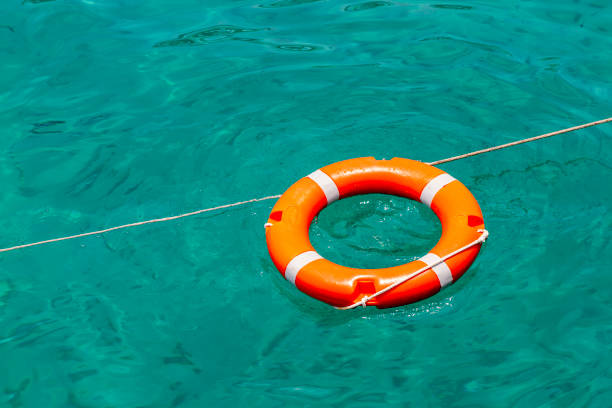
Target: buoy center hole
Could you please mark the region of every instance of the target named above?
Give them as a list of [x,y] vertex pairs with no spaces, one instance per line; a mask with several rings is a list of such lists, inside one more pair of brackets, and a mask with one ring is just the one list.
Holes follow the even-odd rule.
[[309,235],[312,244],[320,255],[338,264],[356,268],[381,268],[395,266],[410,262],[426,254],[437,242],[441,234],[440,222],[432,211],[425,205],[406,198],[380,194],[371,194],[351,197],[335,202],[321,211],[311,224]]

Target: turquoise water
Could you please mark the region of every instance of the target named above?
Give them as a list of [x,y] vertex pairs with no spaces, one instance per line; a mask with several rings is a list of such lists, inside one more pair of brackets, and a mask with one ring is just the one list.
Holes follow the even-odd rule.
[[[363,2],[300,0],[215,1],[29,0],[0,4],[0,117],[1,247],[284,192],[295,180],[328,163],[357,156],[402,157],[430,161],[612,115],[612,8],[608,0],[566,1]],[[610,266],[612,124],[603,126],[441,166],[469,187],[481,205],[491,237],[472,269],[456,284],[427,301],[396,309],[341,312],[299,293],[278,274],[267,255],[263,228],[273,200],[177,221],[0,254],[0,406],[13,407],[568,407],[608,407],[612,405],[612,277]],[[402,199],[376,195],[346,199],[325,209],[310,230],[315,248],[332,260],[356,267],[390,266],[425,254],[440,234],[439,223],[427,207]]]

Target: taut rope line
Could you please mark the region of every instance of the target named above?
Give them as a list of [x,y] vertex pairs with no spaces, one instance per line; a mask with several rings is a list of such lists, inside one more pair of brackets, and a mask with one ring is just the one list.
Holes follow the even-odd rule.
[[489,235],[488,231],[483,229],[478,231],[482,234],[479,238],[468,244],[452,252],[433,263],[422,268],[400,279],[381,290],[371,295],[365,296],[358,302],[357,302],[345,307],[336,307],[336,309],[345,310],[353,309],[359,306],[366,307],[366,303],[370,300],[385,293],[398,286],[408,281],[430,269],[431,269],[458,254],[472,247],[485,242]]
[[[267,197],[255,198],[247,200],[194,211],[173,216],[166,217],[131,223],[94,231],[56,238],[14,246],[0,249],[0,252],[6,252],[50,243],[68,240],[82,237],[101,234],[112,231],[144,225],[169,221],[227,208],[235,207],[251,203],[279,198],[280,195],[265,196]],[[513,142],[492,147],[428,163],[430,165],[435,165],[449,162],[517,145],[533,141],[590,127],[610,122],[612,122],[612,117],[608,118],[552,132],[529,138],[523,139]]]
[[609,122],[612,122],[612,117],[604,119],[580,125],[552,132],[533,137],[495,146],[472,152],[436,161],[428,163],[430,165],[435,165],[449,162],[497,150],[503,149],[509,147],[542,139],[561,134],[567,133],[585,128],[602,124]]
[[44,244],[78,238],[92,235],[96,235],[116,230],[149,224],[164,222],[200,214],[207,212],[233,207],[255,202],[279,198],[281,195],[274,195],[260,198],[256,198],[244,201],[198,210],[178,215],[154,219],[126,224],[95,231],[68,236],[41,241],[0,249],[0,252],[5,252]]

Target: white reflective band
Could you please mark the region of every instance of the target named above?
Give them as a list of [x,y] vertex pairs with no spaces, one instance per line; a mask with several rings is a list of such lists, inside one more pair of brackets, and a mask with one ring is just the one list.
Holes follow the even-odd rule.
[[456,180],[455,178],[446,173],[442,174],[434,178],[426,185],[421,194],[420,199],[421,202],[431,207],[431,204],[435,196],[443,187],[452,182]]
[[317,170],[306,177],[308,177],[320,186],[325,195],[327,199],[328,204],[339,199],[339,191],[336,185],[332,179],[326,174],[322,170]]
[[[451,272],[448,266],[445,262],[443,262],[431,268],[436,274],[439,280],[441,288],[443,288],[447,286],[453,282],[453,277]],[[429,253],[419,259],[419,260],[425,263],[430,266],[437,262],[442,258],[432,253]]]
[[313,251],[308,251],[298,255],[291,260],[287,266],[285,272],[285,278],[293,284],[295,285],[295,281],[298,273],[303,267],[312,262],[319,259],[323,259],[317,252]]

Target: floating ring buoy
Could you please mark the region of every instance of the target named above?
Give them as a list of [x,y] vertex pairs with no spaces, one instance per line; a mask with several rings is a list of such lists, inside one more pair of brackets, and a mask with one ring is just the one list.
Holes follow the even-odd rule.
[[[376,306],[380,308],[394,307],[416,302],[435,294],[461,277],[475,260],[483,241],[484,221],[479,205],[468,189],[460,182],[442,170],[421,162],[399,158],[388,160],[379,160],[370,157],[346,160],[326,166],[297,181],[277,201],[266,224],[266,240],[271,258],[281,274],[303,292],[317,299],[337,307],[349,308],[359,304]],[[399,266],[377,269],[360,269],[341,266],[323,258],[314,249],[310,242],[308,232],[313,218],[327,205],[339,199],[354,195],[380,193],[401,196],[420,201],[430,207],[438,217],[442,225],[442,236],[429,253],[415,261]],[[395,284],[392,290],[384,291]]]

